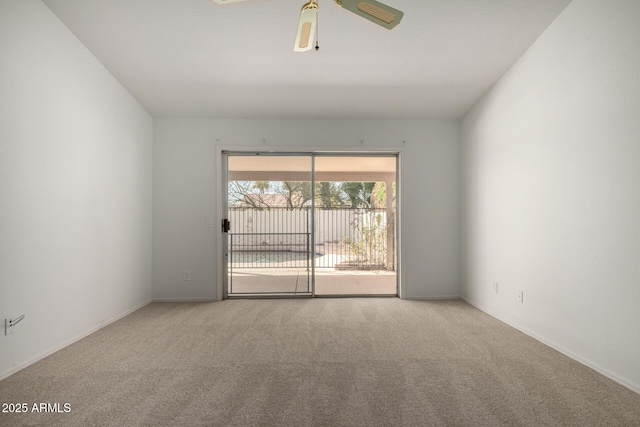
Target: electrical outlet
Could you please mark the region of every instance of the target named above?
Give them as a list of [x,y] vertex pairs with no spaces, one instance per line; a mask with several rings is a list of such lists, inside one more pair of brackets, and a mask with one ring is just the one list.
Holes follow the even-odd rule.
[[518,300],[521,304],[522,303],[524,302],[523,295],[523,291],[519,291],[518,294]]
[[15,332],[15,328],[11,327],[10,324],[10,319],[5,318],[5,336],[8,335],[12,334]]
[[213,227],[214,225],[214,218],[212,217],[208,217],[207,220],[207,227]]
[[16,326],[25,318],[25,315],[21,315],[13,318],[5,318],[5,335],[9,335],[15,333],[17,329],[16,330]]
[[496,293],[497,295],[498,291],[498,282],[494,282],[493,285],[493,289],[494,293]]
[[186,281],[190,281],[191,279],[191,275],[190,270],[184,270],[183,276],[183,280]]

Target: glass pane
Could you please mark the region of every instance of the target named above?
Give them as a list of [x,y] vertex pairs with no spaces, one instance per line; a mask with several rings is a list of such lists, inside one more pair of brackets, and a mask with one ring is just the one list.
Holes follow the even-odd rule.
[[228,295],[265,294],[284,294],[307,295],[311,293],[311,272],[312,268],[311,247],[311,156],[285,156],[256,155],[252,156],[228,156],[228,217],[232,227],[228,235]]
[[319,156],[315,158],[316,188],[315,237],[315,294],[320,295],[397,295],[395,216],[396,156]]

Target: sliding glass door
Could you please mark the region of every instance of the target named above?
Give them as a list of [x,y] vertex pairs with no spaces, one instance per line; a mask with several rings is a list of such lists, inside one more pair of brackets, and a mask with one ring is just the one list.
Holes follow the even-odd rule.
[[315,250],[317,254],[315,266],[315,296],[355,295],[397,295],[395,206],[397,157],[392,155],[317,155],[314,162],[316,197],[314,231]]
[[227,286],[229,296],[272,295],[312,296],[312,221],[311,156],[255,154],[248,155],[242,154],[227,155],[227,186],[226,209],[229,226],[226,234]]
[[305,153],[300,154],[242,153],[224,153],[226,183],[224,248],[225,280],[225,296],[301,296],[398,295],[396,240],[396,192],[397,158],[395,154],[354,155]]

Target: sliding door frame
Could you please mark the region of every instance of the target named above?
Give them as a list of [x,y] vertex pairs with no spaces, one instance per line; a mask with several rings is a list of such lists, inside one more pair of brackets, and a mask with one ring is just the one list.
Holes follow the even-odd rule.
[[316,295],[315,285],[316,259],[312,256],[310,281],[311,289],[310,295],[296,295],[292,293],[286,293],[280,294],[274,293],[238,295],[229,295],[228,246],[228,234],[222,231],[222,253],[220,257],[222,266],[222,299],[261,298],[338,298],[361,297],[400,297],[401,275],[400,225],[401,221],[400,208],[401,204],[400,177],[400,151],[309,151],[305,152],[295,151],[271,151],[249,150],[245,151],[221,150],[221,169],[222,175],[221,183],[222,207],[219,225],[224,219],[228,219],[229,206],[228,201],[228,160],[230,156],[241,156],[250,157],[254,156],[275,157],[309,157],[311,165],[310,171],[311,177],[311,197],[310,234],[312,253],[315,254],[316,227],[315,218],[315,189],[316,179],[315,160],[319,157],[395,157],[396,208],[394,212],[395,254],[394,264],[396,276],[396,294],[328,294]]
[[[228,179],[229,175],[228,162],[229,157],[302,157],[309,158],[310,167],[309,171],[311,191],[312,203],[308,227],[310,228],[310,247],[315,248],[313,228],[313,224],[315,220],[315,205],[314,201],[315,195],[315,191],[313,183],[313,159],[309,152],[277,151],[260,151],[256,150],[240,151],[232,151],[222,150],[222,214],[221,223],[224,219],[228,219],[229,206],[228,199]],[[265,293],[229,294],[230,277],[229,276],[229,261],[228,234],[223,232],[222,235],[222,263],[223,285],[223,299],[274,298],[313,298],[314,294],[315,262],[311,262],[311,267],[309,283],[310,287],[310,292],[305,292],[300,295],[295,292]],[[234,225],[231,225],[232,230]]]

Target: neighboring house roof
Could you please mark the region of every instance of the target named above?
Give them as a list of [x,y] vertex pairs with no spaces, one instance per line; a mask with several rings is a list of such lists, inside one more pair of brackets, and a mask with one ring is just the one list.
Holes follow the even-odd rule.
[[[284,195],[280,194],[269,194],[260,193],[254,194],[244,195],[244,200],[239,202],[234,203],[234,206],[239,207],[263,207],[278,208],[288,207],[287,199]],[[304,205],[309,205],[312,203],[308,200]]]

